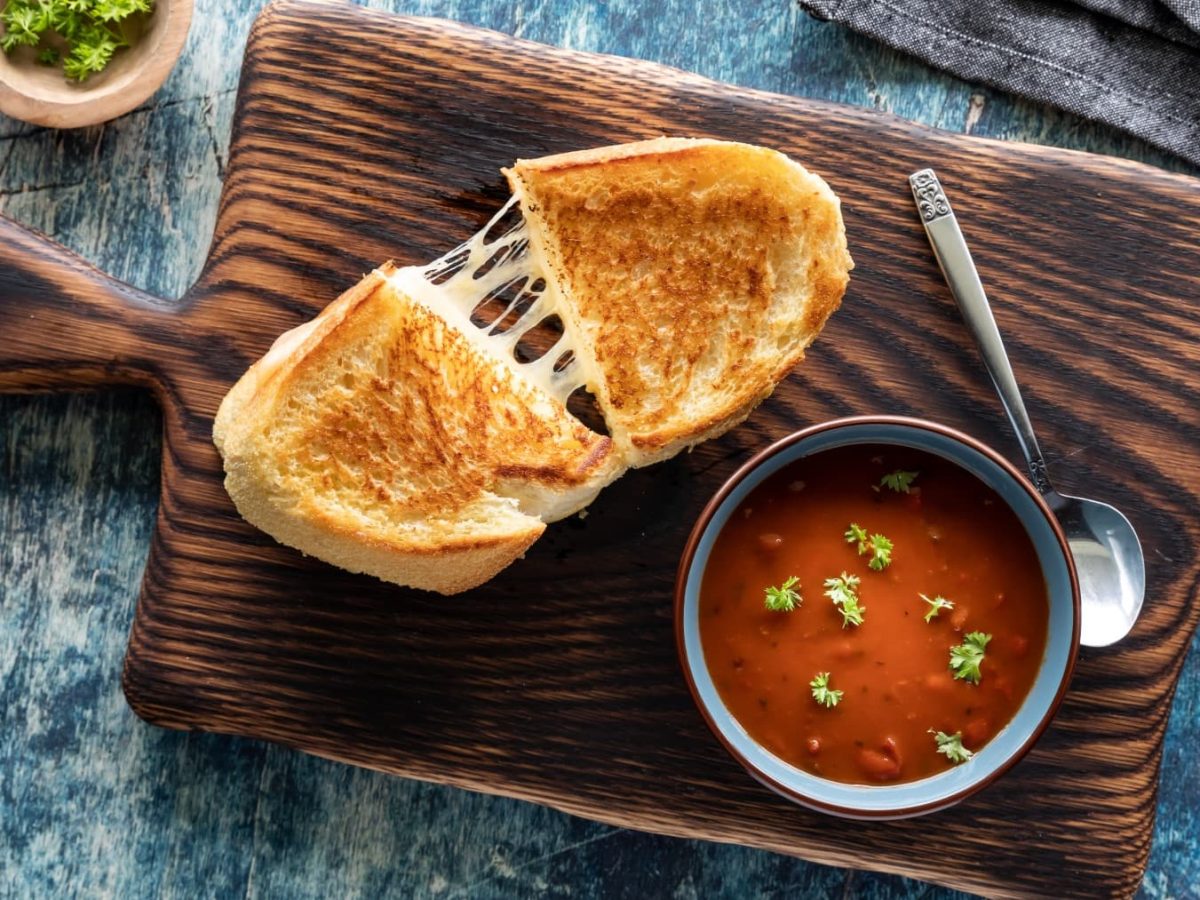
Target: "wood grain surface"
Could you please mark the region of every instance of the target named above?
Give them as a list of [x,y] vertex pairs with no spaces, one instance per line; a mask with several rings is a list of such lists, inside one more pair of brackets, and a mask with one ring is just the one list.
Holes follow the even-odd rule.
[[[1135,890],[1148,849],[1161,737],[1175,677],[1196,622],[1195,506],[1197,317],[1200,271],[1189,232],[1200,213],[1198,182],[1118,160],[950,137],[866,112],[739,91],[647,64],[555,51],[458,26],[301,3],[271,7],[248,46],[227,181],[208,265],[178,311],[113,281],[7,221],[0,223],[0,387],[13,390],[120,382],[152,386],[164,410],[163,498],[127,659],[125,688],[137,712],[155,723],[256,736],[390,772],[533,800],[618,825],[755,845],[831,863],[902,872],[990,894],[1123,895]],[[380,259],[425,260],[477,228],[506,196],[497,168],[514,158],[667,132],[737,138],[780,147],[823,173],[843,199],[857,269],[848,298],[805,364],[745,426],[681,459],[627,476],[594,503],[587,520],[557,524],[524,560],[486,588],[449,601],[346,575],[281,548],[240,521],[225,498],[208,429],[222,393],[279,332],[306,318]],[[692,707],[675,661],[669,599],[675,564],[691,521],[720,481],[762,444],[806,423],[853,412],[920,413],[1016,452],[930,255],[907,195],[906,174],[926,164],[938,167],[974,248],[1058,480],[1121,505],[1139,530],[1150,558],[1147,610],[1131,638],[1113,650],[1085,651],[1062,713],[1030,757],[993,789],[935,821],[864,825],[838,822],[792,807],[755,785],[725,756]]]

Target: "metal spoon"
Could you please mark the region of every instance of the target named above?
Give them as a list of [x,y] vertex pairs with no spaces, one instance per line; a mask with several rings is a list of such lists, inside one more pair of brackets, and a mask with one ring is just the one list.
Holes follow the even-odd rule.
[[1081,643],[1088,646],[1107,646],[1123,638],[1135,623],[1144,602],[1145,568],[1142,548],[1133,527],[1122,513],[1106,503],[1059,494],[1053,487],[984,290],[961,231],[934,171],[926,168],[910,176],[909,181],[925,229],[937,261],[980,352],[1025,456],[1032,482],[1057,517],[1067,537],[1078,572],[1082,604]]

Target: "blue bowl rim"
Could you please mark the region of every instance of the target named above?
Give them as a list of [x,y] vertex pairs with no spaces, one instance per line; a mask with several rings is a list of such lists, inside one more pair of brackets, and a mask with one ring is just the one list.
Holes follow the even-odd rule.
[[[914,417],[883,415],[866,415],[840,418],[817,424],[788,435],[760,451],[733,473],[706,504],[692,529],[682,554],[676,576],[674,599],[674,618],[677,652],[682,671],[693,699],[708,727],[728,752],[757,781],[782,796],[808,808],[846,818],[881,820],[918,816],[950,807],[989,786],[1019,762],[1039,739],[1057,713],[1072,677],[1079,651],[1081,604],[1077,572],[1065,534],[1046,502],[1023,473],[993,448],[958,430],[932,421]],[[1029,495],[1055,535],[1069,574],[1072,603],[1072,633],[1069,655],[1057,690],[1041,719],[1022,743],[1008,758],[983,777],[953,794],[935,801],[879,810],[871,810],[831,803],[808,795],[768,775],[752,764],[722,733],[702,697],[691,673],[684,632],[684,603],[688,578],[700,541],[717,511],[729,495],[763,463],[794,445],[825,432],[864,425],[890,425],[931,432],[951,439],[979,453],[995,464]]]

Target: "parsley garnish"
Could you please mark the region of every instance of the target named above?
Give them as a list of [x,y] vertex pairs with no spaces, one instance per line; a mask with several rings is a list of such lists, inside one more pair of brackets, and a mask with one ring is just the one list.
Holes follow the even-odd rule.
[[962,732],[956,732],[952,736],[940,731],[935,731],[931,728],[929,733],[934,735],[937,745],[938,752],[942,753],[954,763],[958,764],[970,760],[974,754],[962,745]]
[[887,487],[896,492],[903,493],[910,493],[911,485],[918,475],[918,471],[909,471],[897,470],[883,476],[880,482],[880,487]]
[[830,672],[823,672],[816,675],[810,682],[813,699],[827,708],[832,708],[839,703],[843,695],[843,690],[832,690],[828,687]]
[[861,555],[866,552],[869,540],[867,531],[856,523],[851,523],[844,534],[845,539],[847,543],[856,544],[857,553]]
[[[0,48],[9,53],[23,45],[39,47],[38,60],[46,65],[61,61],[66,77],[80,81],[105,68],[117,50],[130,45],[138,30],[132,17],[151,14],[155,0],[7,0],[0,14],[5,33],[0,37]],[[67,44],[65,55],[48,41],[54,33]]]
[[869,536],[867,531],[856,523],[851,523],[843,534],[847,543],[854,544],[859,555],[863,555],[869,552],[872,556],[867,565],[873,570],[879,571],[887,567],[890,563],[893,544],[887,537],[881,534],[876,534]]
[[976,631],[967,634],[962,644],[951,648],[950,655],[949,668],[954,670],[954,678],[960,680],[967,680],[974,684],[979,684],[981,678],[980,665],[985,657],[985,648],[992,638],[990,634]]
[[937,617],[942,609],[954,609],[954,603],[938,595],[932,599],[922,593],[918,595],[931,607],[924,615],[924,621],[928,624],[933,618]]
[[860,579],[843,571],[840,577],[828,579],[824,582],[826,589],[824,593],[834,604],[843,617],[843,629],[848,625],[860,626],[863,622],[863,615],[866,606],[860,606],[857,591]]
[[802,603],[802,596],[794,588],[798,581],[798,577],[790,576],[778,587],[766,587],[764,598],[764,605],[767,610],[777,612],[791,612]]
[[882,534],[873,534],[870,539],[870,546],[872,557],[868,563],[869,568],[879,572],[890,564],[893,545],[891,541]]

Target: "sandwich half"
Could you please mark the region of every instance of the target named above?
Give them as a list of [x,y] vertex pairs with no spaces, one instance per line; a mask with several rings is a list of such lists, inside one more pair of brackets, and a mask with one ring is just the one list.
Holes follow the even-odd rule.
[[740,422],[803,357],[804,351],[840,304],[851,266],[838,200],[826,183],[781,153],[761,147],[717,141],[666,138],[517,162],[506,174],[530,228],[531,245],[562,297],[560,309],[584,368],[594,376],[586,384],[595,396],[625,464],[639,466],[663,460]]
[[[449,595],[485,582],[522,555],[551,522],[581,509],[627,468],[659,462],[744,420],[798,361],[841,300],[851,267],[837,198],[821,179],[772,149],[709,140],[661,139],[517,162],[506,174],[514,197],[481,232],[427,267],[381,267],[300,328],[283,335],[231,390],[218,411],[213,437],[224,458],[227,490],[242,516],[278,540],[345,569]],[[610,434],[590,430],[568,410],[568,398],[582,387],[593,395]],[[531,359],[527,340],[551,321],[558,330]]]
[[395,272],[389,265],[366,278],[324,310],[317,319],[285,335],[242,378],[221,405],[214,427],[214,440],[225,460],[226,488],[242,516],[280,542],[354,572],[450,595],[486,581],[522,554],[544,532],[547,522],[584,506],[621,471],[609,438],[592,432],[566,411],[564,404],[520,375],[514,361],[480,350],[465,327],[411,299],[389,279]]

